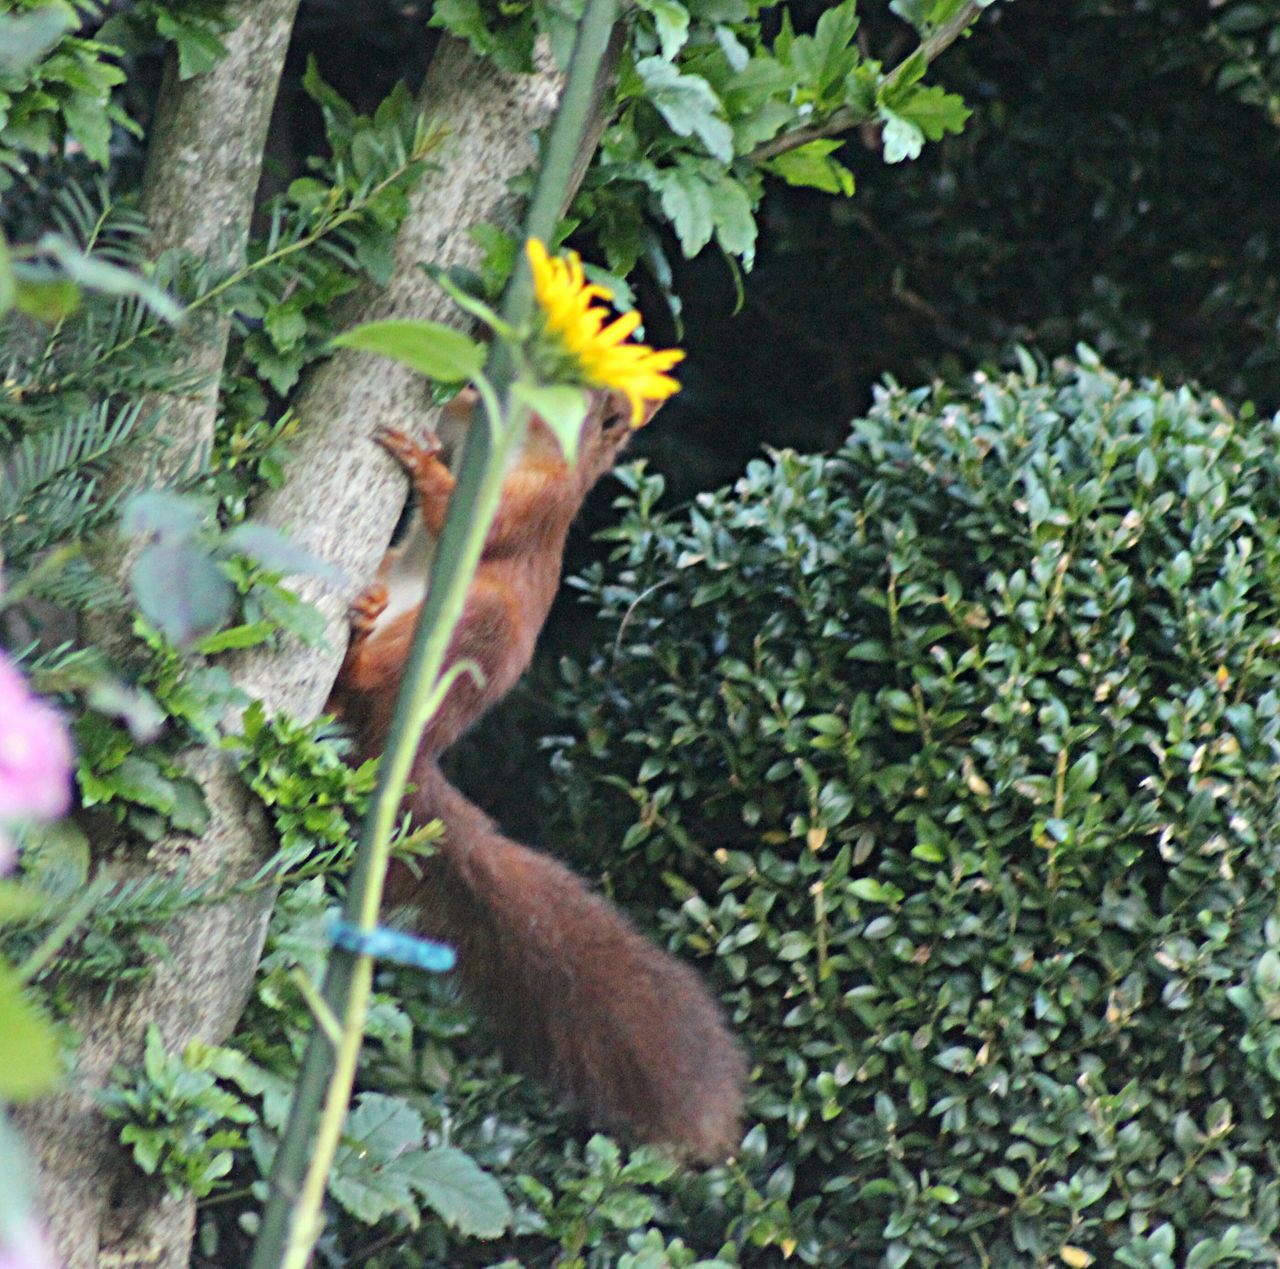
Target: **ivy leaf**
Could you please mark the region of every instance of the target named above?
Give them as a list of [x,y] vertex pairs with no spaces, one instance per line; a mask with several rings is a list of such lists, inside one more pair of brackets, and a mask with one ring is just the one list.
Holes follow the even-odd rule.
[[677,135],[684,137],[696,135],[710,154],[722,162],[729,163],[733,156],[733,131],[723,117],[721,103],[708,81],[700,76],[681,73],[679,69],[657,56],[642,59],[634,66],[645,86],[645,97],[659,112]]
[[588,405],[586,393],[580,388],[566,385],[538,386],[517,382],[511,386],[513,394],[546,422],[555,436],[568,463],[576,464],[578,444]]
[[25,997],[20,980],[9,965],[0,961],[0,1099],[17,1100],[39,1095],[54,1083],[60,1072],[57,1044],[52,1028]]
[[457,382],[473,378],[482,370],[485,358],[484,348],[462,332],[438,322],[407,319],[389,319],[364,324],[335,338],[332,342],[334,346],[378,353],[396,360],[427,377],[444,382]]
[[498,1238],[510,1227],[512,1220],[510,1203],[497,1181],[464,1152],[455,1148],[443,1146],[411,1155],[403,1161],[403,1171],[410,1184],[442,1219],[466,1237]]
[[132,569],[131,587],[139,608],[145,617],[179,647],[184,647],[197,638],[220,627],[230,614],[234,598],[234,588],[206,551],[193,544],[153,545],[139,556]]

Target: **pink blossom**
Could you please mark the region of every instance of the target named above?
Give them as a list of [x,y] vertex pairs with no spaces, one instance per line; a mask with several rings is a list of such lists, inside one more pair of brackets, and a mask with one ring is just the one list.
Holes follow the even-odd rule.
[[9,1231],[4,1241],[0,1243],[0,1269],[55,1269],[55,1263],[38,1228],[32,1221],[24,1219],[14,1228]]
[[[66,812],[69,804],[73,748],[65,722],[58,712],[31,692],[22,674],[0,653],[0,822],[55,819]],[[6,851],[0,843],[0,860]]]

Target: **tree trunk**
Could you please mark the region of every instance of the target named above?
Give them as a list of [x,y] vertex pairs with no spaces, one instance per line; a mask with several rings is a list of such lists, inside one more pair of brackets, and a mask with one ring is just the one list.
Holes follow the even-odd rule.
[[[236,677],[252,694],[303,719],[316,715],[328,697],[347,640],[346,609],[357,585],[374,574],[408,494],[403,472],[371,438],[380,425],[418,432],[437,418],[427,381],[409,369],[371,354],[343,350],[314,368],[298,392],[294,406],[303,426],[289,458],[288,480],[256,505],[254,516],[283,530],[296,542],[340,568],[354,582],[350,592],[339,595],[317,583],[303,582],[299,590],[323,610],[330,651],[299,647],[282,652],[254,649],[237,658]],[[430,318],[463,327],[468,321],[418,265],[477,266],[482,252],[468,234],[473,225],[486,221],[513,228],[523,203],[508,184],[534,162],[534,133],[551,119],[564,83],[545,48],[540,46],[534,75],[509,74],[474,56],[463,42],[445,37],[434,56],[419,98],[425,113],[447,129],[446,140],[432,157],[441,170],[429,174],[411,199],[411,210],[398,236],[393,280],[384,291],[365,287],[345,312],[350,324],[388,317]]]
[[[36,1164],[42,1206],[59,1259],[69,1269],[102,1265],[173,1266],[187,1264],[195,1211],[193,1199],[172,1197],[137,1171],[98,1111],[94,1095],[109,1082],[114,1066],[139,1062],[148,1025],[154,1022],[172,1050],[196,1038],[214,1042],[225,1037],[241,1014],[264,937],[271,895],[194,909],[162,932],[171,951],[139,989],[81,997],[71,1021],[81,1037],[73,1070],[58,1093],[26,1108],[16,1117]],[[226,39],[228,53],[208,74],[181,81],[174,54],[167,64],[148,155],[145,205],[157,251],[176,247],[203,256],[216,267],[234,267],[243,257],[268,125],[298,0],[234,0],[227,12],[237,23]],[[200,842],[179,834],[159,842],[143,857],[111,861],[119,879],[183,869],[187,884],[236,884],[254,875],[266,851],[267,836],[259,808],[226,755],[209,748],[187,754],[184,765],[201,786],[211,812],[211,828]],[[162,482],[212,442],[230,318],[196,322],[185,364],[202,381],[195,393],[153,401],[161,411],[157,433],[166,444],[156,473]],[[108,648],[129,643],[129,628],[106,629],[101,622],[93,634]],[[114,567],[128,566],[121,552]],[[100,843],[100,859],[111,843]]]
[[[82,1037],[75,1068],[60,1093],[24,1109],[18,1120],[37,1162],[44,1210],[59,1256],[69,1269],[103,1265],[182,1266],[189,1260],[195,1203],[171,1196],[137,1170],[95,1108],[94,1094],[108,1082],[114,1065],[139,1063],[148,1024],[158,1025],[169,1050],[179,1050],[194,1039],[217,1044],[229,1035],[248,997],[274,895],[264,891],[260,900],[204,905],[161,931],[173,954],[139,988],[80,1000],[73,1021]],[[386,290],[359,293],[351,321],[396,314],[461,320],[418,263],[475,264],[480,256],[467,231],[481,220],[513,226],[520,204],[507,186],[534,160],[533,132],[549,122],[563,83],[544,49],[532,76],[509,76],[478,60],[458,41],[443,40],[422,89],[425,107],[448,129],[437,172],[429,174],[400,233],[395,278]],[[366,578],[385,548],[405,498],[403,475],[369,439],[378,423],[417,429],[433,416],[423,380],[381,359],[345,351],[318,367],[303,385],[296,406],[304,424],[284,487],[265,498],[254,517],[289,531],[294,540],[338,564],[352,580]],[[267,124],[260,93],[273,98],[285,40],[266,37],[266,29],[286,33],[297,0],[237,0],[242,19],[227,41],[231,53],[208,76],[182,84],[169,78],[157,121],[147,176],[156,185],[147,196],[158,243],[214,252],[242,249]],[[198,750],[186,764],[204,791],[212,819],[202,840],[171,836],[148,852],[147,872],[185,866],[191,884],[216,876],[230,886],[255,873],[269,847],[261,812],[226,759],[214,750]],[[327,698],[344,648],[346,595],[303,584],[326,616],[329,649],[256,650],[227,660],[236,683],[268,706],[304,720],[316,716]],[[182,459],[211,437],[227,331],[212,326],[197,333],[191,363],[213,375],[206,391],[167,403],[162,432]],[[228,188],[214,191],[215,172]]]

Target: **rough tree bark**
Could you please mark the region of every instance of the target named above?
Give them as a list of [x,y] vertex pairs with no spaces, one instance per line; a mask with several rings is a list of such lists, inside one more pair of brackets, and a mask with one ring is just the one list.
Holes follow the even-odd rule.
[[[217,1044],[231,1032],[247,997],[262,945],[272,895],[206,906],[162,931],[173,955],[138,989],[81,1001],[73,1020],[82,1037],[74,1071],[60,1093],[26,1109],[19,1121],[37,1162],[44,1210],[59,1256],[69,1269],[103,1265],[178,1266],[188,1263],[195,1205],[143,1179],[95,1110],[94,1093],[108,1082],[113,1065],[139,1062],[148,1023],[157,1023],[170,1050],[196,1039]],[[466,231],[481,220],[513,225],[520,205],[508,183],[533,162],[533,132],[550,121],[563,81],[544,51],[532,76],[509,76],[474,58],[461,43],[445,39],[433,60],[421,95],[424,106],[447,130],[438,173],[429,174],[400,233],[394,282],[385,290],[361,292],[350,314],[352,322],[396,314],[459,320],[417,263],[475,264],[479,254]],[[183,84],[167,79],[148,164],[148,204],[159,246],[178,245],[229,260],[242,249],[259,169],[266,123],[296,0],[235,0],[240,22],[227,40],[231,54],[208,75]],[[368,576],[385,548],[404,500],[403,476],[369,439],[376,423],[419,428],[431,416],[422,381],[404,370],[359,354],[343,353],[317,368],[300,391],[296,406],[304,425],[285,486],[256,507],[254,517],[280,527],[356,579]],[[185,867],[192,882],[216,876],[231,885],[255,872],[270,844],[259,809],[229,766],[211,751],[197,751],[186,764],[204,790],[212,819],[200,841],[175,835],[148,852],[146,871]],[[272,710],[311,719],[327,699],[345,644],[345,607],[351,596],[309,587],[326,616],[330,646],[240,656],[229,663],[235,681]],[[226,329],[212,324],[194,333],[191,364],[212,376],[200,393],[166,403],[162,434],[171,440],[174,467],[211,436],[217,408],[217,375],[226,347]]]
[[[265,902],[208,906],[175,921],[164,933],[172,952],[139,990],[79,999],[72,1022],[81,1037],[74,1068],[59,1093],[25,1109],[18,1118],[37,1166],[43,1210],[61,1262],[71,1269],[114,1264],[185,1265],[194,1226],[194,1201],[173,1198],[139,1178],[96,1109],[95,1094],[109,1081],[114,1065],[139,1061],[148,1023],[155,1022],[171,1047],[225,1036],[243,1009],[246,991],[242,972],[219,972],[228,966],[257,963],[269,908]],[[157,252],[174,246],[206,257],[216,266],[233,266],[243,258],[268,126],[298,0],[233,0],[227,56],[208,73],[182,82],[172,55],[165,71],[148,157],[145,204]],[[193,886],[222,875],[231,883],[254,874],[263,853],[261,815],[233,767],[215,751],[189,754],[186,766],[202,786],[211,811],[210,832],[199,842],[178,835],[157,843],[145,856],[111,861],[120,877],[182,869]],[[197,322],[190,332],[186,365],[201,381],[196,392],[159,400],[158,436],[166,443],[157,465],[161,480],[211,443],[216,418],[218,378],[231,324],[226,318]],[[108,647],[127,642],[127,630],[100,630]]]
[[[428,175],[411,200],[411,210],[398,235],[393,280],[385,290],[363,289],[344,313],[350,324],[390,317],[420,317],[462,325],[466,320],[418,265],[425,262],[476,267],[482,254],[468,233],[475,224],[488,221],[512,228],[523,203],[507,186],[534,161],[533,132],[549,123],[564,83],[545,48],[539,48],[534,75],[511,75],[475,57],[463,42],[446,37],[434,55],[419,100],[425,112],[448,130],[442,147],[431,156],[441,171]],[[402,471],[371,438],[380,424],[416,432],[436,418],[426,380],[406,368],[373,355],[343,350],[313,370],[294,399],[303,429],[290,454],[288,481],[253,508],[255,517],[274,525],[354,579],[370,578],[385,549],[405,501],[406,487]],[[346,608],[351,596],[305,581],[299,589],[324,612],[330,652],[298,647],[282,654],[254,650],[240,656],[236,676],[255,695],[300,717],[312,717],[327,699],[346,641]]]

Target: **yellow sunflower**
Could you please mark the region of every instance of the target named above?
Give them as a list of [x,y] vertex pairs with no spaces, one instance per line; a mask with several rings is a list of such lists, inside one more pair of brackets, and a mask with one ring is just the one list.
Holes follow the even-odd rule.
[[643,424],[645,402],[664,400],[680,390],[678,382],[665,373],[685,356],[679,349],[656,350],[639,343],[625,342],[642,320],[634,310],[605,324],[609,311],[593,302],[613,298],[609,289],[586,282],[580,257],[571,251],[565,259],[550,257],[541,241],[529,239],[525,247],[532,273],[536,298],[542,314],[543,332],[586,385],[620,391],[631,404],[633,428]]

